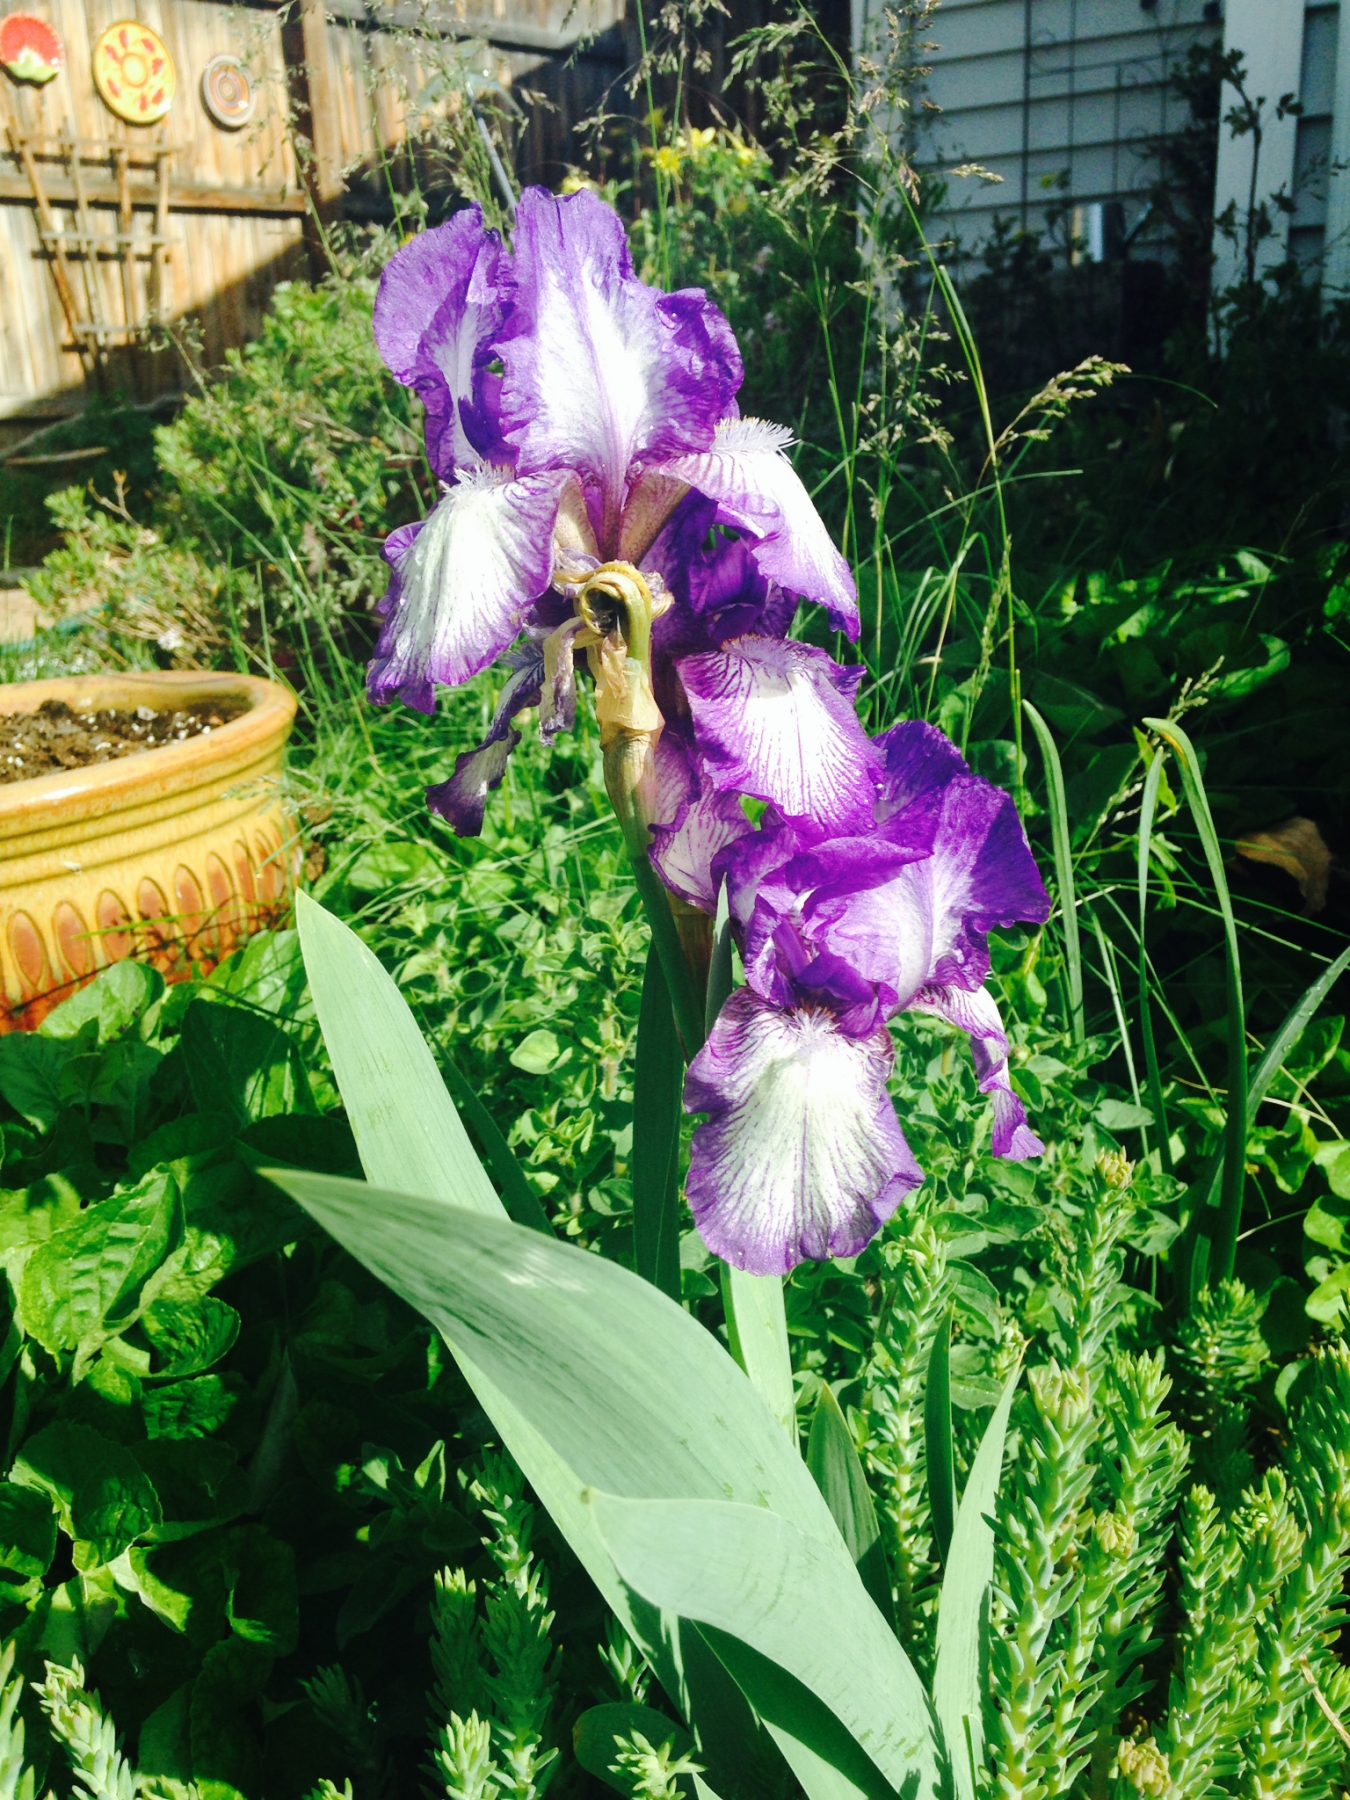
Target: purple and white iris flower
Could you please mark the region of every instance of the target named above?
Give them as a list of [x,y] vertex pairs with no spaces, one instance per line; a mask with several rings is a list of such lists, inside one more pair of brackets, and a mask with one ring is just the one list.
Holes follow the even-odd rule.
[[536,709],[545,742],[574,721],[578,652],[593,675],[608,787],[634,856],[655,866],[681,916],[713,915],[724,890],[746,973],[690,1065],[684,1103],[705,1118],[695,1131],[687,1191],[697,1226],[715,1254],[755,1274],[782,1274],[804,1259],[857,1254],[922,1179],[887,1092],[893,1054],[888,1022],[905,1011],[936,1015],[969,1035],[981,1089],[992,1099],[994,1153],[1019,1160],[1042,1151],[1009,1080],[1007,1035],[987,986],[990,929],[1047,918],[1048,901],[1010,797],[973,776],[952,743],[918,722],[869,739],[854,708],[863,672],[788,636],[801,598],[820,603],[836,628],[858,635],[854,581],[785,455],[786,433],[736,412],[741,363],[728,323],[700,291],[665,294],[636,279],[619,218],[590,192],[559,200],[536,188],[522,196],[510,253],[473,208],[407,245],[386,268],[376,307],[376,340],[391,371],[425,401],[428,455],[445,493],[426,521],[392,532],[384,550],[393,572],[368,688],[431,712],[436,684],[460,685],[495,662],[508,673],[488,735],[427,798],[464,835],[481,830],[487,793],[501,783],[522,711]]
[[1048,917],[1048,900],[1010,797],[972,775],[953,745],[932,727],[914,721],[866,741],[871,763],[851,781],[858,744],[847,730],[820,762],[840,775],[832,800],[845,814],[841,827],[827,829],[772,809],[756,830],[715,851],[709,885],[727,884],[730,913],[745,965],[746,986],[732,995],[690,1068],[685,1107],[708,1116],[695,1132],[687,1192],[704,1242],[722,1258],[756,1274],[782,1274],[804,1259],[857,1254],[923,1177],[902,1134],[887,1088],[893,1053],[887,1022],[901,1012],[931,1013],[969,1034],[981,1088],[993,1102],[993,1153],[1019,1161],[1042,1152],[1008,1076],[1009,1045],[996,1004],[987,989],[989,930]]
[[521,198],[510,252],[473,207],[412,241],[387,265],[376,304],[375,337],[390,371],[425,402],[428,457],[445,493],[426,520],[392,533],[384,549],[393,573],[368,683],[371,697],[433,711],[435,684],[460,685],[510,652],[512,673],[487,742],[467,755],[428,799],[464,834],[480,830],[486,794],[502,780],[521,710],[539,706],[544,737],[570,724],[574,706],[573,659],[584,648],[595,681],[602,734],[640,733],[652,749],[665,722],[653,693],[653,626],[668,612],[689,614],[675,640],[708,644],[711,613],[686,594],[710,526],[735,532],[761,587],[760,606],[741,609],[757,624],[768,608],[784,633],[794,608],[782,593],[821,602],[837,626],[857,635],[856,593],[851,576],[785,453],[790,434],[736,410],[743,365],[722,313],[698,289],[667,294],[636,279],[621,221],[595,194],[559,198],[531,188]]

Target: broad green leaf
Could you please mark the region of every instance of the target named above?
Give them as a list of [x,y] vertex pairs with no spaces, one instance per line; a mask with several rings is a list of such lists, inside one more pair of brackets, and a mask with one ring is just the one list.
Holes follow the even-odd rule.
[[[379,1258],[396,1240],[386,1228],[386,1198],[349,1182],[324,1184],[339,1197],[340,1211],[309,1209],[342,1243],[438,1325],[474,1392],[545,1507],[630,1635],[642,1646],[671,1700],[697,1721],[701,1742],[720,1767],[751,1776],[761,1750],[751,1715],[712,1652],[694,1629],[634,1606],[597,1532],[570,1456],[601,1443],[618,1468],[626,1467],[626,1415],[609,1405],[610,1358],[629,1371],[629,1406],[647,1438],[657,1430],[659,1464],[676,1457],[672,1481],[720,1479],[722,1494],[748,1485],[758,1500],[765,1488],[754,1458],[743,1458],[737,1422],[743,1412],[775,1433],[772,1464],[789,1463],[782,1480],[817,1520],[829,1518],[807,1474],[729,1358],[694,1322],[638,1279],[583,1255],[587,1284],[618,1279],[645,1318],[653,1306],[677,1337],[674,1351],[616,1329],[587,1344],[590,1374],[577,1420],[574,1394],[565,1388],[566,1407],[551,1407],[530,1352],[535,1319],[527,1287],[514,1279],[518,1240],[477,1160],[410,1011],[392,979],[351,930],[300,894],[296,911],[318,1014],[368,1179],[405,1195],[424,1192],[455,1201],[458,1209],[389,1197],[393,1208],[413,1208],[392,1266]],[[859,1790],[794,1736],[789,1723],[767,1726],[812,1800],[855,1800]],[[435,1292],[441,1272],[461,1275],[458,1305],[481,1324],[500,1290],[522,1324],[519,1337],[490,1327],[486,1339],[463,1331]],[[578,1320],[599,1329],[609,1300],[569,1297],[550,1324],[566,1371],[579,1339]],[[467,1214],[465,1207],[494,1228],[493,1249],[474,1263],[461,1258]],[[660,1395],[672,1381],[681,1388],[682,1442],[664,1425]],[[715,1386],[701,1405],[698,1372],[710,1355]],[[548,1259],[565,1248],[535,1234],[533,1249]],[[715,1401],[728,1382],[736,1403],[729,1413]],[[474,1289],[474,1268],[484,1270],[484,1285]],[[563,1294],[570,1297],[571,1276],[562,1274]],[[638,1458],[637,1478],[653,1478]]]
[[951,1319],[949,1314],[935,1336],[928,1363],[924,1400],[924,1415],[927,1482],[934,1539],[940,1561],[945,1565],[948,1557],[956,1512],[956,1489],[951,1404],[950,1358],[951,1350]]
[[15,1032],[0,1038],[0,1099],[39,1130],[47,1131],[52,1128],[66,1103],[62,1079],[73,1054],[73,1047],[67,1043],[35,1033]]
[[56,1552],[57,1524],[50,1497],[31,1488],[4,1481],[0,1483],[0,1581],[21,1583],[45,1575]]
[[449,1201],[458,1206],[494,1215],[502,1207],[475,1153],[422,1034],[391,977],[355,933],[301,892],[296,898],[297,924],[317,1014],[368,1179],[395,1189]]
[[86,1209],[75,1222],[49,1239],[29,1258],[19,1285],[20,1309],[25,1330],[52,1353],[93,1345],[127,1326],[134,1319],[142,1289],[183,1233],[177,1185],[171,1177],[157,1172],[134,1187]]
[[107,965],[94,979],[56,1007],[39,1028],[43,1036],[58,1039],[73,1038],[92,1023],[99,1043],[106,1044],[137,1023],[164,992],[164,977],[150,966],[129,958]]
[[308,1083],[286,1032],[258,1012],[221,1002],[199,1000],[190,1005],[184,1017],[180,1043],[194,1097],[200,1109],[226,1112],[241,1126],[276,1114],[303,1113],[314,1111]]
[[160,1523],[162,1509],[153,1485],[129,1450],[83,1425],[60,1423],[45,1427],[26,1442],[12,1469],[12,1478],[22,1486],[45,1491],[55,1500],[62,1527],[74,1543],[73,1557],[76,1571],[89,1572],[115,1560],[125,1549]]
[[528,1033],[510,1054],[509,1061],[515,1067],[528,1074],[545,1075],[570,1058],[570,1051],[565,1050],[554,1032],[546,1028],[538,1028]]
[[679,1155],[684,1062],[659,956],[653,945],[648,952],[640,1004],[634,1070],[633,1137],[631,1158],[635,1268],[639,1274],[675,1300],[680,1297],[679,1236]]
[[[491,1217],[339,1179],[277,1171],[273,1176],[332,1236],[440,1329],[511,1454],[619,1618],[652,1660],[667,1691],[683,1710],[691,1704],[685,1682],[707,1680],[706,1651],[627,1595],[582,1494],[588,1487],[645,1498],[735,1499],[774,1510],[852,1567],[827,1508],[800,1458],[739,1368],[701,1326],[641,1278],[605,1260]],[[782,1725],[769,1726],[814,1800],[864,1792],[825,1766]],[[719,1756],[745,1755],[745,1721],[716,1730],[701,1696],[697,1713],[699,1732]]]
[[145,1377],[176,1381],[208,1369],[229,1351],[238,1335],[241,1320],[235,1309],[217,1298],[205,1297],[194,1302],[156,1301],[147,1307],[138,1324],[151,1346],[153,1361]]
[[889,1624],[893,1621],[889,1576],[876,1513],[861,1460],[836,1396],[828,1385],[822,1385],[810,1428],[806,1462],[827,1503],[867,1591]]
[[1350,1200],[1350,1142],[1338,1140],[1320,1147],[1313,1159],[1322,1170],[1333,1194],[1344,1200]]
[[986,1428],[957,1510],[940,1598],[932,1695],[951,1761],[958,1800],[974,1800],[983,1751],[982,1709],[987,1678],[985,1643],[994,1554],[993,1512],[1000,1483],[1007,1426],[1018,1376],[1011,1376]]
[[[924,1688],[891,1630],[866,1593],[842,1540],[826,1541],[764,1507],[717,1500],[636,1500],[598,1491],[591,1496],[604,1540],[626,1582],[645,1599],[732,1636],[790,1675],[831,1712],[884,1777],[881,1789],[932,1797],[941,1793],[940,1759],[934,1719]],[[737,1673],[753,1705],[769,1713],[753,1663],[741,1662]],[[861,1786],[865,1771],[850,1771]]]

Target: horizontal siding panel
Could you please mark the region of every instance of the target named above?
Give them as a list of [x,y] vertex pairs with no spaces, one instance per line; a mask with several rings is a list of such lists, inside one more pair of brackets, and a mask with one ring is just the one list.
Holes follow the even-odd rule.
[[1121,90],[1115,94],[1033,102],[1025,111],[1016,104],[951,115],[939,123],[935,138],[945,161],[986,161],[1021,152],[1024,142],[1031,151],[1056,154],[1066,161],[1084,149],[1114,146],[1132,157],[1164,132],[1166,115],[1160,90]]

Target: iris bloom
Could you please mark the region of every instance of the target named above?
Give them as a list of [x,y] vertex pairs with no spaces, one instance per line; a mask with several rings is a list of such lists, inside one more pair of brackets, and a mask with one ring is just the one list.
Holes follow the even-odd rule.
[[1042,1152],[1008,1075],[1008,1041],[987,981],[990,929],[1048,917],[1048,901],[1010,797],[971,775],[955,747],[927,724],[906,723],[870,742],[871,766],[858,774],[849,814],[840,760],[842,829],[829,833],[771,812],[762,828],[717,851],[711,877],[725,877],[747,985],[731,996],[689,1072],[685,1106],[708,1116],[694,1136],[687,1195],[705,1243],[727,1261],[757,1274],[781,1274],[803,1259],[857,1254],[922,1178],[898,1123],[887,1089],[893,1056],[887,1021],[903,1011],[936,1015],[969,1034],[981,1088],[992,1098],[994,1153],[1017,1161]]
[[[1047,917],[1047,899],[1010,798],[972,775],[951,743],[921,723],[869,739],[854,710],[862,672],[788,636],[800,597],[821,602],[835,626],[857,636],[854,582],[785,455],[786,433],[736,412],[741,363],[728,324],[700,291],[665,294],[636,280],[618,216],[588,191],[559,200],[533,189],[521,200],[510,254],[473,209],[411,242],[387,267],[376,306],[376,336],[388,367],[426,403],[428,455],[445,493],[426,520],[392,533],[385,548],[393,573],[369,684],[372,697],[433,710],[435,684],[459,685],[496,662],[508,673],[488,736],[428,798],[464,834],[481,829],[486,794],[501,781],[524,709],[537,708],[545,741],[573,721],[577,653],[593,674],[608,786],[636,859],[650,858],[679,907],[712,915],[724,886],[747,974],[689,1069],[685,1106],[707,1116],[695,1133],[687,1194],[703,1238],[719,1256],[756,1274],[782,1273],[802,1260],[857,1253],[922,1178],[887,1094],[893,1054],[887,1022],[904,1011],[936,1014],[967,1033],[994,1113],[993,1150],[1016,1159],[1040,1152],[1008,1077],[1008,1041],[986,984],[990,928]],[[744,801],[762,802],[762,823],[751,830]]]
[[591,192],[560,199],[534,188],[521,197],[511,252],[472,208],[413,240],[387,265],[376,304],[375,335],[389,369],[425,401],[428,456],[445,492],[427,519],[392,533],[384,550],[393,572],[369,683],[370,696],[433,711],[435,684],[458,685],[509,654],[510,677],[486,742],[465,757],[429,800],[464,833],[481,829],[485,796],[503,777],[522,709],[538,706],[545,737],[571,723],[574,657],[587,652],[606,746],[629,737],[650,752],[665,722],[652,685],[659,623],[668,613],[688,615],[673,637],[682,644],[718,642],[688,592],[709,526],[737,532],[767,602],[782,591],[823,603],[837,626],[857,634],[853,580],[784,452],[790,436],[778,426],[738,416],[741,361],[728,322],[700,290],[666,294],[636,279],[618,215]]

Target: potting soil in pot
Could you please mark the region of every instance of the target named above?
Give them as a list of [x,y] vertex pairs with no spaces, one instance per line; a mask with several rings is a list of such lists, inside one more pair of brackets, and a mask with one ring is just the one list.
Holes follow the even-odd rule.
[[76,710],[61,700],[48,700],[32,713],[0,713],[0,784],[22,781],[60,771],[92,766],[143,751],[167,746],[210,732],[242,714],[244,706],[220,701],[196,702],[183,708],[164,711],[145,706],[130,710]]

